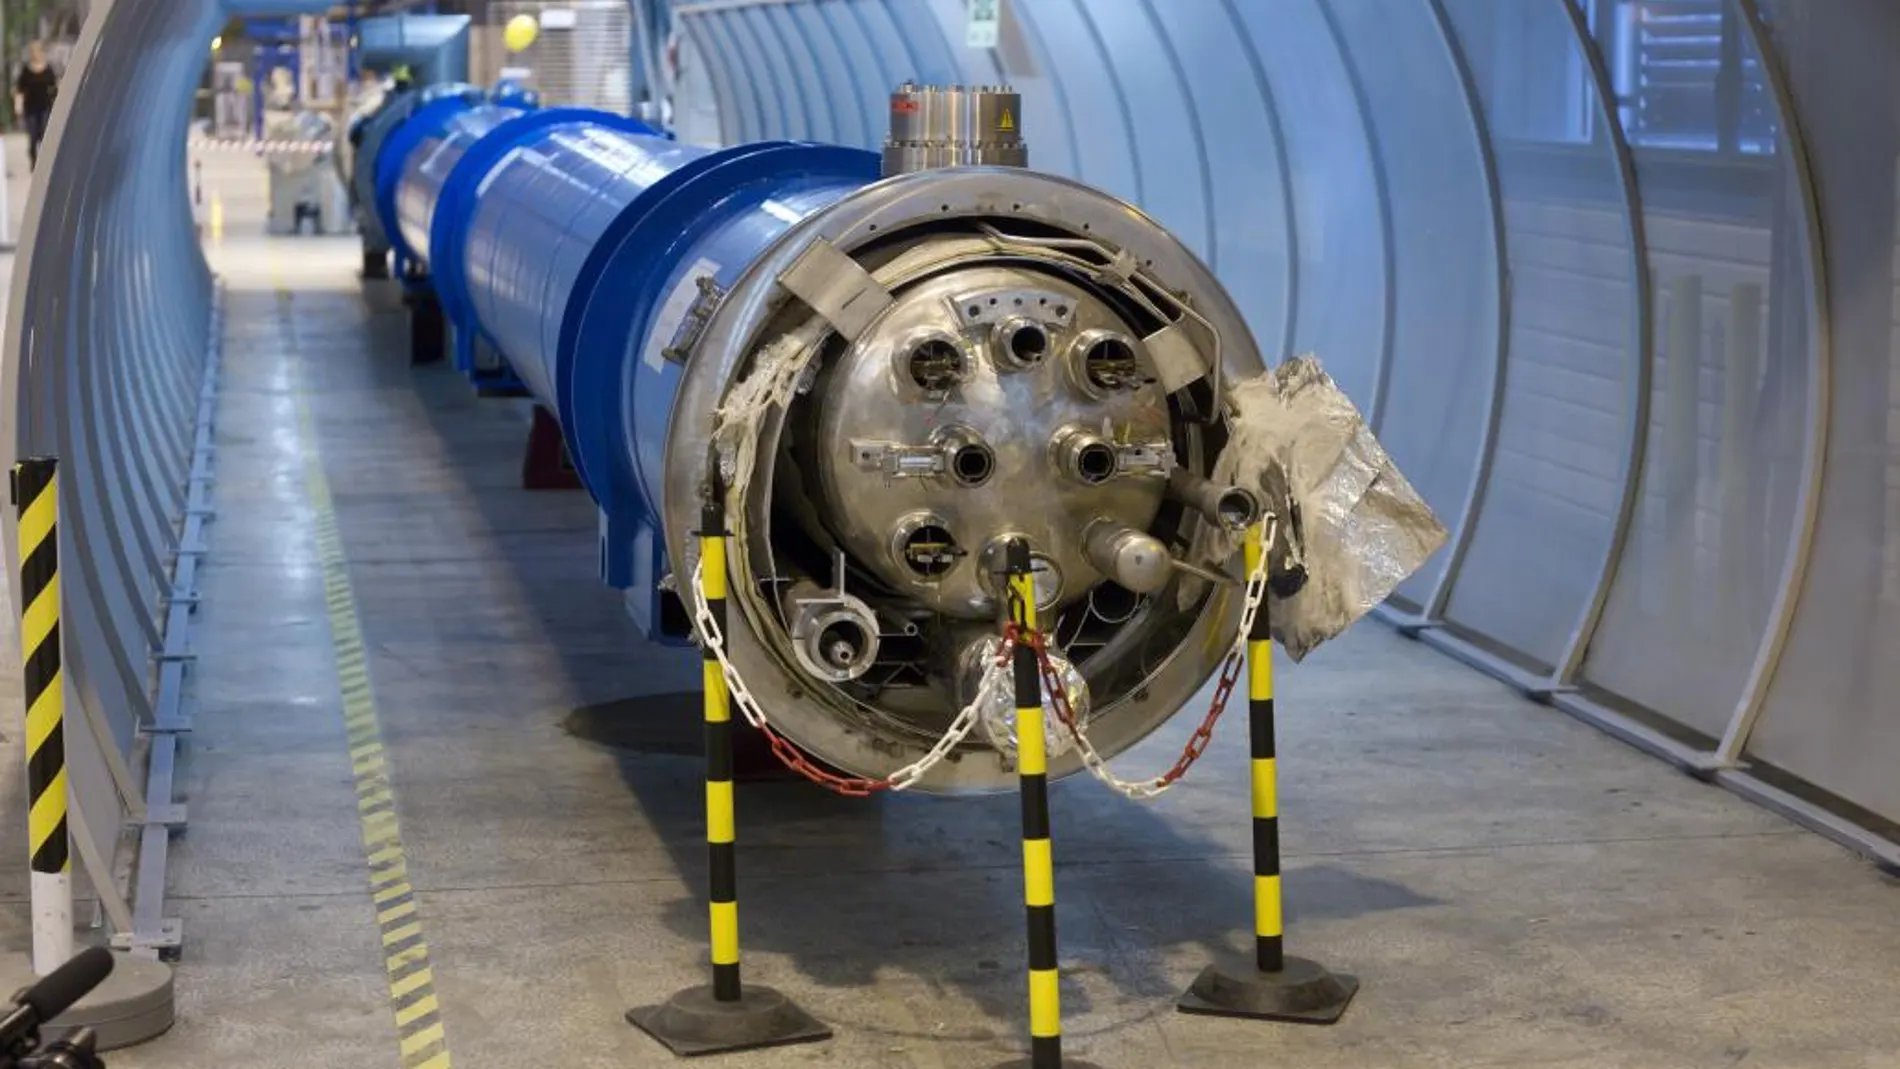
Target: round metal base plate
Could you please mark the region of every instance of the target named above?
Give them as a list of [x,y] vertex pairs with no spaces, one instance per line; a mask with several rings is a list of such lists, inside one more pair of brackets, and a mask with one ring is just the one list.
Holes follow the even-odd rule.
[[[115,968],[104,982],[43,1029],[47,1040],[65,1031],[80,1027],[93,1027],[98,1037],[97,1050],[108,1051],[144,1042],[166,1032],[176,1020],[172,968],[164,963],[115,952]],[[25,954],[0,957],[0,995],[9,996],[38,980]]]

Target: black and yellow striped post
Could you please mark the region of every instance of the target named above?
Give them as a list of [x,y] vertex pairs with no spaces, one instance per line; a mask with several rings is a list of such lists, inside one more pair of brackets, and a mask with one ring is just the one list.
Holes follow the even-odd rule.
[[73,935],[61,660],[57,512],[57,462],[51,457],[35,457],[15,465],[12,480],[13,499],[18,511],[18,540],[21,563],[19,592],[22,615],[21,633],[26,707],[26,757],[34,972],[44,976],[73,957]]
[[[1284,934],[1279,842],[1274,700],[1270,616],[1263,601],[1247,636],[1248,696],[1255,897],[1255,932],[1257,968],[1262,972],[1277,973],[1284,967]],[[1247,574],[1251,576],[1259,566],[1265,551],[1259,526],[1247,530],[1244,546]]]
[[[1285,956],[1280,848],[1276,735],[1269,600],[1262,600],[1246,639],[1250,752],[1251,812],[1254,864],[1254,950],[1252,963],[1212,964],[1203,971],[1178,1004],[1182,1012],[1306,1023],[1334,1023],[1342,1015],[1358,987],[1354,977],[1334,974],[1312,960]],[[1247,530],[1244,545],[1246,575],[1254,575],[1270,547],[1264,544],[1261,524]]]
[[[773,988],[742,984],[738,924],[733,720],[728,686],[713,643],[701,635],[706,756],[706,817],[709,870],[709,916],[712,983],[680,991],[664,1004],[630,1010],[627,1019],[680,1056],[737,1051],[829,1039],[831,1031]],[[701,512],[699,584],[713,628],[722,639],[727,633],[727,537],[723,489],[715,482],[709,489]]]
[[[706,762],[706,812],[709,877],[710,940],[714,998],[721,1003],[739,1002],[742,995],[737,912],[736,833],[733,781],[733,744],[730,697],[720,663],[709,642],[702,650]],[[717,502],[707,504],[700,541],[703,592],[713,624],[721,635],[726,634],[726,569],[723,521]]]
[[[1052,842],[1048,792],[1047,753],[1038,658],[1029,641],[1038,631],[1032,556],[1027,542],[1012,538],[1004,551],[1010,621],[1020,637],[1011,655],[1023,845],[1024,896],[1027,919],[1028,992],[1031,1045],[1029,1058],[1008,1062],[1006,1069],[1058,1069],[1065,1065],[1062,1050]],[[1085,1063],[1069,1062],[1070,1069],[1082,1069]]]

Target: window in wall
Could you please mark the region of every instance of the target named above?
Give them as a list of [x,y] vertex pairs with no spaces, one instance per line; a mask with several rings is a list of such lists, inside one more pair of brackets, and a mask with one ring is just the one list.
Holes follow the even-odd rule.
[[[1630,143],[1638,148],[1743,155],[1772,154],[1776,149],[1776,108],[1760,59],[1731,0],[1516,0],[1496,4],[1488,64],[1479,65],[1494,81],[1493,101],[1495,133],[1507,139],[1558,144],[1587,144],[1604,136],[1593,98],[1596,91],[1592,74],[1574,45],[1570,24],[1549,2],[1571,2],[1583,11],[1608,68],[1617,116]],[[1549,63],[1563,56],[1563,77],[1551,77]]]
[[1777,133],[1774,102],[1760,59],[1731,0],[1582,0],[1606,55],[1620,120],[1631,144],[1643,147],[1717,153],[1766,154],[1774,152]]

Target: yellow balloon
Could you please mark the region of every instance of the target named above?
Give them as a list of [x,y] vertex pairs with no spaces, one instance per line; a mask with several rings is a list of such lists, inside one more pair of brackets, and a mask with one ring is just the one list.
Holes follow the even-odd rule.
[[511,18],[505,26],[503,37],[505,46],[511,51],[519,52],[533,44],[538,34],[538,22],[534,15],[522,14]]

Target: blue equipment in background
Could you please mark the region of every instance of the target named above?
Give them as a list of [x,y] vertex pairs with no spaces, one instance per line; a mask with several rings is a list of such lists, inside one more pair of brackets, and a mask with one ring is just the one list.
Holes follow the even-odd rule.
[[524,86],[512,79],[505,79],[498,80],[491,93],[492,100],[498,105],[523,109],[531,109],[539,106],[539,95],[537,91]]
[[469,78],[468,45],[471,21],[468,15],[402,14],[361,19],[356,25],[357,61],[361,67],[384,72],[400,67],[408,68],[414,85],[422,86],[465,81]]
[[[602,513],[602,578],[613,587],[645,593],[632,599],[633,616],[653,640],[678,642],[686,635],[685,621],[663,611],[659,580],[667,572],[659,499],[668,423],[680,371],[666,355],[682,313],[707,279],[724,288],[796,220],[881,177],[878,155],[840,147],[792,143],[753,144],[717,151],[680,144],[640,120],[588,109],[538,107],[520,86],[505,81],[486,95],[467,85],[431,86],[377,116],[358,153],[357,181],[395,252],[398,278],[441,309],[454,365],[491,393],[514,386],[532,398],[558,423],[570,462]],[[482,365],[483,348],[499,356],[499,367]]]

